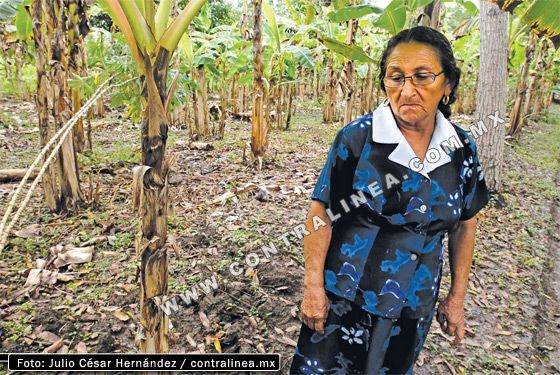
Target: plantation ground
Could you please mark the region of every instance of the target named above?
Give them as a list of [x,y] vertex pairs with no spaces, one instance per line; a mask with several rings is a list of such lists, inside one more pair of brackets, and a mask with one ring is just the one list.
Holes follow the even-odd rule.
[[[215,148],[207,151],[189,149],[187,129],[171,128],[168,151],[178,156],[170,179],[173,207],[169,221],[169,234],[175,237],[181,254],[170,251],[170,293],[177,295],[216,274],[219,287],[214,295],[201,294],[197,303],[181,307],[171,319],[173,325],[172,352],[191,352],[276,352],[282,354],[282,373],[287,373],[300,325],[296,310],[302,295],[303,264],[302,241],[291,235],[289,247],[278,237],[304,222],[310,193],[323,164],[329,146],[339,126],[321,124],[321,110],[312,103],[298,100],[298,110],[290,131],[272,131],[270,152],[261,173],[243,160],[243,150],[250,137],[250,124],[228,120],[225,139],[211,142]],[[139,161],[140,128],[121,118],[119,110],[112,110],[102,119],[94,119],[94,151],[79,155],[86,194],[97,202],[74,216],[57,216],[45,211],[38,191],[17,228],[19,236],[14,236],[0,258],[0,340],[3,352],[40,352],[62,339],[62,352],[135,352],[134,338],[138,308],[134,238],[138,223],[131,206],[131,168]],[[558,322],[560,318],[554,261],[558,246],[558,223],[560,108],[556,105],[542,122],[526,128],[519,144],[506,146],[504,169],[504,190],[481,215],[474,262],[466,304],[467,336],[459,347],[450,347],[451,338],[444,335],[435,321],[416,368],[417,373],[553,373],[558,370]],[[4,98],[0,100],[0,157],[2,168],[21,168],[29,165],[39,149],[34,104]],[[62,242],[78,245],[98,236],[106,236],[95,244],[94,261],[61,269],[72,274],[75,279],[25,293],[26,272],[37,258],[47,259],[50,247]],[[0,184],[0,203],[2,215],[16,184]],[[266,259],[259,248],[273,241],[279,252]],[[259,255],[260,265],[250,269],[243,259],[251,251]],[[237,260],[246,272],[234,277],[228,269]],[[450,281],[447,268],[440,297],[444,297]],[[460,121],[466,125],[470,119],[461,116]],[[87,188],[91,180],[95,188]]]

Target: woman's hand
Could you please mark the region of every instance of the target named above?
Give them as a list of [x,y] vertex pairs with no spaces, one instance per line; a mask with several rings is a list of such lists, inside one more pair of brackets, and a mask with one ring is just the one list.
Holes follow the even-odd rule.
[[302,320],[310,329],[315,330],[322,334],[324,333],[324,327],[327,317],[329,309],[329,303],[324,287],[306,287],[304,290],[304,295],[300,309],[300,317]]
[[450,335],[455,335],[455,338],[451,345],[459,344],[463,338],[465,333],[464,310],[464,302],[463,298],[456,298],[448,295],[444,301],[439,304],[437,311],[437,320],[444,332]]

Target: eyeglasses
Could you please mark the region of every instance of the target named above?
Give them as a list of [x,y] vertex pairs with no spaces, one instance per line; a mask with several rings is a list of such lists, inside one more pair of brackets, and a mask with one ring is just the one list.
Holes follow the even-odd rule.
[[431,73],[416,73],[410,76],[406,76],[398,74],[395,74],[389,77],[385,76],[383,80],[385,86],[393,88],[405,86],[404,85],[406,78],[410,78],[412,82],[415,86],[424,86],[432,84],[435,80],[437,76],[442,75],[443,71],[437,74]]

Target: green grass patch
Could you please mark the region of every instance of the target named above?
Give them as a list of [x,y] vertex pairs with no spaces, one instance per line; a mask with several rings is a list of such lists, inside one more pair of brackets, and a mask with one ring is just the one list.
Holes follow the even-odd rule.
[[515,146],[515,151],[522,159],[535,166],[544,168],[553,174],[553,176],[557,174],[560,168],[560,105],[552,104],[546,115],[539,121],[541,129],[530,132],[525,132],[521,142]]

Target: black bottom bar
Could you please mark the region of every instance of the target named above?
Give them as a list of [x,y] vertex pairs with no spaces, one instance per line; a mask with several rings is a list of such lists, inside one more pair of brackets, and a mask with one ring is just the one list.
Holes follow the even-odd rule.
[[264,354],[239,354],[235,353],[217,354],[90,354],[49,354],[15,353],[8,355],[8,369],[12,371],[139,371],[179,371],[183,370],[194,371],[278,371],[280,367],[280,354],[276,353]]

